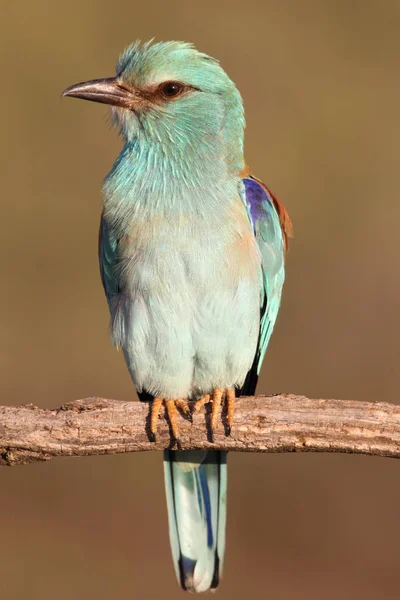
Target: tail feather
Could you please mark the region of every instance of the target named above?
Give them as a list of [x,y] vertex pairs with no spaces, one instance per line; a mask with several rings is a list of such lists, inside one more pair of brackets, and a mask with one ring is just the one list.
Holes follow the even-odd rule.
[[225,543],[227,471],[226,452],[206,451],[173,451],[165,450],[164,455],[164,471],[167,500],[170,541],[175,569],[178,580],[183,589],[193,592],[201,592],[217,588],[222,571]]

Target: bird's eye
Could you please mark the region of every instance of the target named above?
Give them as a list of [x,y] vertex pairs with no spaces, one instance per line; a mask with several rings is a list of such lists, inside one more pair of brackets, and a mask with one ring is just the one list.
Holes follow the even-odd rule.
[[177,82],[171,81],[163,83],[160,87],[160,90],[163,96],[168,99],[170,98],[174,98],[178,96],[183,92],[185,88],[184,84]]

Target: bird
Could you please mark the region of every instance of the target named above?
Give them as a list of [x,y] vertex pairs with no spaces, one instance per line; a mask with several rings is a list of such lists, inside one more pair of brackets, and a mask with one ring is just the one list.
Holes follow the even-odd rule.
[[[115,76],[82,82],[68,87],[62,95],[110,105],[113,124],[118,127],[124,145],[102,186],[103,205],[99,238],[99,257],[101,277],[110,312],[111,341],[121,349],[140,400],[150,402],[150,438],[156,439],[159,416],[164,408],[174,442],[179,443],[179,418],[189,418],[207,403],[211,403],[211,431],[215,433],[225,406],[228,436],[234,423],[235,397],[254,395],[260,370],[277,316],[285,274],[285,258],[292,225],[283,203],[251,172],[244,158],[244,109],[240,92],[217,60],[197,50],[191,43],[177,41],[133,43],[120,54]],[[183,589],[195,593],[216,589],[222,574],[225,546],[227,475],[226,453],[211,449],[206,451],[181,449],[165,449],[163,458],[170,542],[177,579]]]

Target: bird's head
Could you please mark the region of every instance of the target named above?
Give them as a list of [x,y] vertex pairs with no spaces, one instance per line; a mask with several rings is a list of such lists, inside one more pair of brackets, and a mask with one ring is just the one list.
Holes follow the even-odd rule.
[[63,92],[63,96],[69,96],[107,104],[112,107],[114,120],[119,126],[122,134],[127,142],[151,147],[158,146],[164,154],[187,156],[193,153],[204,152],[224,155],[230,170],[243,168],[243,141],[244,115],[241,97],[236,87],[216,60],[196,50],[191,44],[172,41],[156,43],[149,42],[141,45],[137,42],[128,47],[119,58],[116,77],[88,81],[71,86]]

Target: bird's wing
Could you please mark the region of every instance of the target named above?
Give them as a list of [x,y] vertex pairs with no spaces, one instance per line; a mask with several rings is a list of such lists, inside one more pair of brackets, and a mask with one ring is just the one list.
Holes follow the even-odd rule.
[[119,293],[119,288],[118,281],[116,277],[116,268],[118,257],[118,241],[108,227],[103,216],[100,223],[99,238],[99,260],[101,277],[105,293],[109,304],[111,303],[111,299]]
[[252,367],[248,374],[241,392],[243,394],[250,395],[254,394],[261,365],[270,339],[280,306],[282,288],[285,275],[285,254],[291,232],[291,223],[285,207],[268,189],[261,181],[250,176],[243,179],[243,197],[262,258],[262,273],[263,277],[261,294],[261,317],[259,338],[257,350]]

